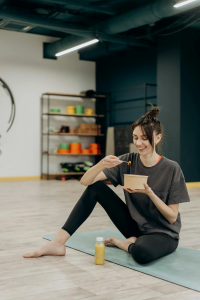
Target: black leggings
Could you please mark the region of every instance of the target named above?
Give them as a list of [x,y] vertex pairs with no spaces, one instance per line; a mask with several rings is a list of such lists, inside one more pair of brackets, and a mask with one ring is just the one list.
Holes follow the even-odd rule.
[[179,240],[174,239],[168,235],[163,233],[155,233],[144,235],[139,229],[135,220],[132,219],[127,206],[118,196],[114,191],[101,181],[98,181],[87,187],[79,200],[74,207],[62,229],[66,231],[71,235],[74,233],[89,216],[92,212],[97,202],[103,207],[112,221],[118,229],[126,238],[137,237],[136,242],[129,245],[128,251],[132,256],[134,260],[140,264],[144,264],[150,262],[173,252],[177,248]]

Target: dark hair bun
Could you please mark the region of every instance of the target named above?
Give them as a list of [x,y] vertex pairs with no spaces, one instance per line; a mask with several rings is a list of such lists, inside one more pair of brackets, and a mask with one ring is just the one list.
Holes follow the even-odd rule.
[[160,111],[158,107],[152,107],[149,112],[146,113],[145,116],[151,118],[156,118],[156,117],[159,113]]

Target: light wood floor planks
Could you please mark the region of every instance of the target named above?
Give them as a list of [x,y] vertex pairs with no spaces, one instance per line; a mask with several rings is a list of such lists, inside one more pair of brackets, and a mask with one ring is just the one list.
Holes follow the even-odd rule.
[[[78,181],[72,180],[67,182],[57,181],[38,181],[4,182],[0,183],[1,224],[0,229],[0,300],[7,300],[11,299],[26,300],[80,299],[99,300],[122,299],[139,300],[146,299],[159,300],[200,299],[200,293],[130,269],[108,262],[101,266],[95,266],[94,257],[69,248],[65,257],[54,257],[48,256],[35,259],[26,259],[21,256],[25,253],[34,250],[47,242],[41,236],[55,233],[59,230],[86,187],[81,185]],[[182,223],[181,239],[179,245],[200,249],[200,189],[188,189],[192,202],[180,204]],[[98,203],[91,215],[78,230],[78,232],[111,228],[116,228]],[[124,201],[123,189],[119,186],[116,188],[109,185]]]

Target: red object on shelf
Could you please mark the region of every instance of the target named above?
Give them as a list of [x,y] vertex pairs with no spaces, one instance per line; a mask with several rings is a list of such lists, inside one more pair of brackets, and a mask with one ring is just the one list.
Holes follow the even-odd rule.
[[97,143],[90,143],[90,150],[92,154],[101,154],[101,145]]

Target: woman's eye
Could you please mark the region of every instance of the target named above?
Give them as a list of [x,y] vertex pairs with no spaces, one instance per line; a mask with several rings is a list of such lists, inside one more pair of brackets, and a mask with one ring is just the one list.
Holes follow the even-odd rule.
[[[133,138],[136,140],[137,140],[137,138]],[[146,139],[142,138],[144,139],[142,140],[148,140]]]

